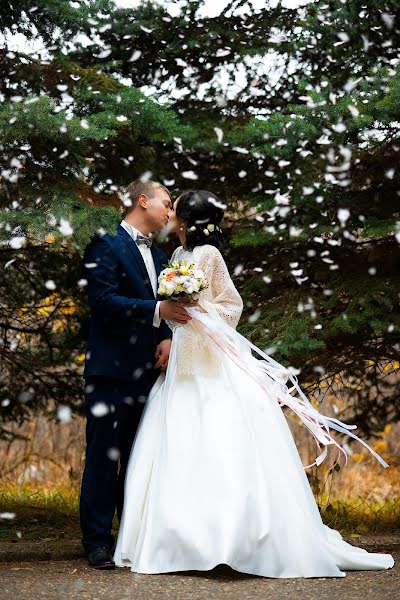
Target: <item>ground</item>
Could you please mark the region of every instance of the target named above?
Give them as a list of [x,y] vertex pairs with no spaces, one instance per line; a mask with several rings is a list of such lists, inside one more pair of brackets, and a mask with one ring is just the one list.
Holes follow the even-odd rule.
[[[392,570],[375,572],[349,572],[345,578],[295,579],[277,580],[245,575],[235,572],[224,566],[220,566],[209,572],[193,572],[163,575],[140,575],[131,573],[128,569],[99,572],[88,567],[84,559],[68,561],[52,561],[8,563],[0,563],[0,594],[2,599],[32,600],[42,598],[58,600],[76,599],[101,600],[128,600],[136,598],[143,600],[157,599],[190,600],[228,599],[233,600],[255,600],[259,599],[278,600],[285,598],[292,600],[331,600],[334,596],[336,600],[394,600],[399,597],[400,583],[400,567],[396,566]],[[394,554],[398,565],[400,552]]]
[[0,596],[2,600],[30,600],[44,598],[54,600],[74,600],[78,599],[97,600],[129,600],[135,598],[142,600],[158,599],[191,600],[227,599],[232,600],[255,600],[259,599],[278,600],[286,599],[293,600],[352,600],[394,600],[400,597],[400,535],[376,534],[347,539],[353,543],[364,547],[370,551],[391,552],[396,560],[394,569],[382,571],[348,572],[345,578],[293,579],[270,579],[240,574],[222,565],[210,572],[192,572],[163,575],[137,575],[128,569],[100,572],[89,567],[83,557],[78,541],[54,542],[1,542],[0,547]]

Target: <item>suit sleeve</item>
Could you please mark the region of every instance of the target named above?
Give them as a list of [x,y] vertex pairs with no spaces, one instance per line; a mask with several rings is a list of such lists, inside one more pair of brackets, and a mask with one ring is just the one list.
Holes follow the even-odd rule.
[[96,237],[86,249],[83,261],[83,271],[88,283],[87,288],[88,297],[92,315],[103,320],[105,324],[117,330],[131,329],[135,321],[144,324],[152,325],[157,300],[134,299],[119,294],[119,279],[117,259],[109,243],[101,237]]
[[161,323],[160,327],[158,331],[158,343],[166,339],[171,339],[172,337],[172,332],[168,325],[164,322],[166,321],[161,321]]

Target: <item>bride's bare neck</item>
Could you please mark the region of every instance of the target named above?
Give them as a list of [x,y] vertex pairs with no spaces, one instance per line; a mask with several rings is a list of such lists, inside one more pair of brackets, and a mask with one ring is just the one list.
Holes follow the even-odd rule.
[[185,248],[186,238],[185,231],[182,229],[178,228],[177,235],[182,246]]

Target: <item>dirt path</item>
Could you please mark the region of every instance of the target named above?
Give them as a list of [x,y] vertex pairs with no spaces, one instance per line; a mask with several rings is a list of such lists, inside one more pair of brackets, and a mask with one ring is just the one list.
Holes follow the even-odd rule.
[[78,599],[99,600],[161,599],[182,600],[251,600],[281,600],[285,598],[292,600],[396,600],[400,597],[400,551],[393,552],[396,563],[394,568],[386,571],[348,572],[345,578],[295,579],[276,580],[244,575],[222,566],[208,572],[193,572],[163,575],[140,575],[131,573],[128,569],[100,572],[90,569],[84,559],[28,562],[0,562],[0,597],[5,600],[30,600],[42,598],[53,600],[74,600]]

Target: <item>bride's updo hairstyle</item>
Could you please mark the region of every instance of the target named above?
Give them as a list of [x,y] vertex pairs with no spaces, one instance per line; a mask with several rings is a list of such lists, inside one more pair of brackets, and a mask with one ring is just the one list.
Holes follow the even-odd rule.
[[186,190],[180,196],[176,208],[176,217],[186,225],[186,249],[191,250],[196,246],[200,246],[209,244],[219,248],[222,240],[222,233],[219,225],[224,215],[223,204],[213,193],[203,190]]

